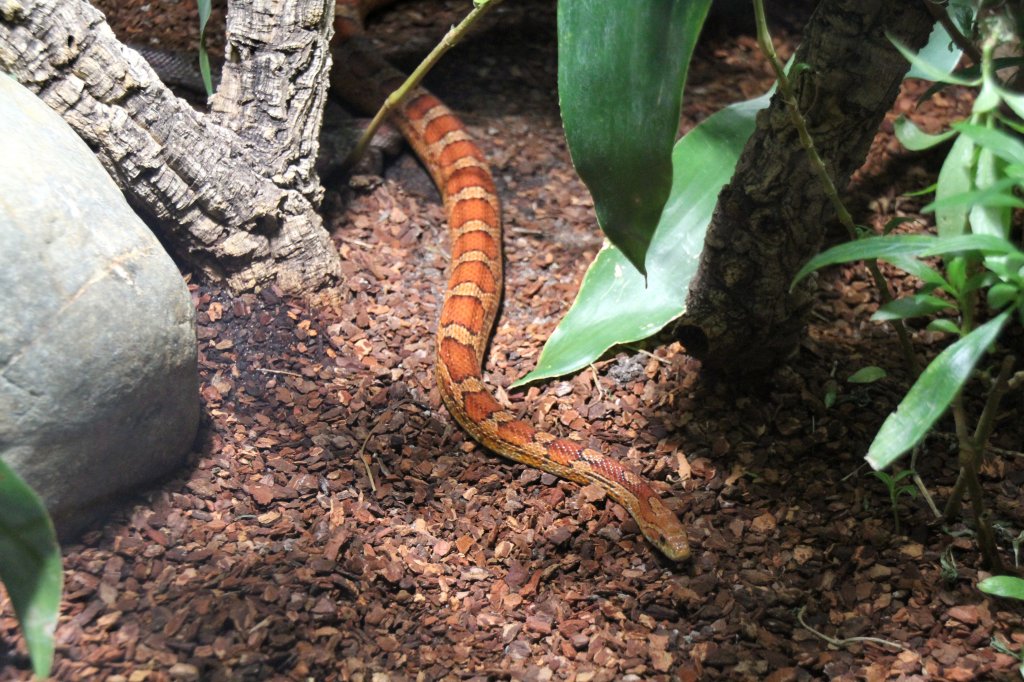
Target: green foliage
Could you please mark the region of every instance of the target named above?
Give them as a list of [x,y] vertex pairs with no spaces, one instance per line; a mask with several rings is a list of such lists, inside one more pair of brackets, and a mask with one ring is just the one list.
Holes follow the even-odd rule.
[[[651,240],[647,253],[637,256],[629,246],[629,257],[613,245],[602,249],[586,274],[579,296],[543,349],[537,368],[516,382],[515,386],[584,369],[614,345],[629,343],[652,336],[685,311],[685,300],[720,189],[732,175],[742,146],[754,130],[753,114],[767,106],[768,96],[732,105],[699,125],[678,142],[672,154],[672,187],[665,209],[650,236],[639,235],[635,243]],[[563,118],[572,157],[595,198],[599,220],[607,232],[609,223],[601,214],[604,190],[628,196],[634,184],[656,185],[659,179],[646,168],[631,176],[629,164],[596,166],[599,184],[590,184],[573,135],[578,132],[599,136],[595,144],[648,144],[656,135],[646,130],[647,113],[640,115],[645,138],[635,143],[629,136],[609,139],[615,117],[637,117],[643,106],[634,95],[635,74],[628,71],[612,80],[600,73],[600,80],[618,88],[607,105],[598,105],[588,88],[580,86],[571,91],[584,96],[580,102],[562,92],[563,64],[560,59],[559,78]],[[573,21],[584,25],[575,39],[575,57],[587,69],[616,57],[593,47],[601,41],[582,41],[579,36],[612,30],[597,24],[600,17],[615,17],[638,31],[644,16],[621,17],[619,13],[636,14],[634,7],[625,10],[616,3],[590,1],[586,16],[583,3],[576,4],[563,0],[559,7],[559,41],[569,26],[563,24],[563,11],[573,11]],[[949,73],[961,55],[938,24],[923,52],[931,66]],[[675,51],[672,56],[658,55],[657,70],[675,72],[669,62],[689,57],[690,52]],[[577,123],[569,112],[569,104],[584,106],[590,119]],[[652,3],[645,16],[670,10],[659,3]],[[631,266],[630,261],[646,264],[647,280]],[[623,242],[613,231],[607,233],[613,244]],[[667,116],[655,125],[669,127]],[[656,28],[656,35],[664,35],[665,28]],[[679,3],[695,7],[703,3]],[[703,11],[698,8],[674,11]]]
[[4,462],[0,460],[0,580],[4,583],[23,631],[35,675],[41,678],[47,677],[51,668],[54,649],[53,635],[57,622],[63,577],[60,551],[52,524],[44,507],[38,497]]
[[868,366],[860,369],[846,379],[849,383],[860,384],[864,384],[873,383],[885,377],[886,373],[884,369],[876,366]]
[[[1000,575],[987,578],[979,582],[977,586],[981,591],[994,596],[1024,601],[1024,579],[1007,575]],[[1024,648],[1017,651],[1010,649],[1005,642],[993,637],[990,644],[995,650],[1018,659],[1018,671],[1024,679]]]
[[683,90],[690,58],[711,0],[653,0],[641,4],[609,2],[605,0],[560,0],[558,4],[558,67],[559,97],[566,137],[575,168],[593,196],[598,220],[606,235],[641,273],[646,273],[645,256],[672,186],[672,147],[677,132]]
[[208,97],[212,95],[214,91],[212,81],[211,67],[208,53],[206,47],[206,28],[211,12],[212,0],[197,0],[199,16],[199,61],[200,71]]
[[886,419],[869,448],[866,458],[873,468],[880,469],[888,466],[920,442],[938,419],[945,412],[983,354],[1000,333],[1008,317],[1008,313],[1002,313],[947,348],[929,364],[892,414]]
[[978,588],[982,591],[997,597],[1010,598],[1024,601],[1024,579],[1012,576],[1003,575],[1001,576],[993,576],[983,580],[978,583]]
[[[908,146],[923,149],[955,137],[939,176],[935,200],[924,209],[935,212],[939,236],[905,235],[870,237],[834,247],[812,259],[797,275],[796,281],[817,267],[851,260],[876,258],[887,260],[921,279],[924,285],[920,293],[884,304],[874,316],[877,321],[933,315],[940,311],[956,311],[961,323],[948,319],[934,320],[930,328],[955,334],[962,337],[935,358],[880,429],[866,456],[875,469],[887,466],[918,443],[957,396],[974,368],[1017,310],[1017,319],[1024,322],[1024,253],[1009,240],[1011,209],[1024,207],[1013,192],[1024,186],[1024,143],[1004,130],[1008,127],[998,110],[1003,90],[993,77],[992,69],[982,69],[983,77],[962,83],[981,86],[986,95],[967,122],[958,123],[941,135],[927,136],[905,120],[897,126],[897,133]],[[942,69],[904,51],[906,57],[937,80],[959,81],[939,73]],[[978,295],[998,315],[981,326],[976,325]],[[944,256],[944,269],[914,259],[930,256]]]
[[913,476],[913,470],[902,470],[893,476],[883,471],[876,471],[870,472],[885,485],[888,493],[896,533],[900,534],[899,508],[901,497],[916,498],[918,491],[915,485],[911,482],[904,481]]
[[[952,406],[960,450],[960,474],[943,514],[948,520],[958,515],[965,490],[970,496],[979,545],[986,566],[1001,565],[977,476],[983,450],[992,430],[999,401],[1015,385],[1010,379],[1014,358],[1004,359],[975,426],[971,425],[960,393],[978,364],[1011,322],[1024,323],[1024,253],[1011,241],[1012,211],[1024,207],[1019,194],[1024,187],[1023,97],[1008,90],[997,75],[1000,67],[993,58],[994,46],[1010,38],[997,12],[978,23],[983,37],[980,68],[947,74],[948,64],[933,64],[925,54],[915,55],[897,44],[919,73],[939,82],[979,87],[970,117],[938,135],[927,135],[905,120],[897,121],[896,134],[909,149],[927,149],[953,139],[934,189],[935,199],[922,210],[934,213],[938,236],[909,235],[865,237],[819,254],[801,270],[795,281],[822,265],[880,257],[922,280],[920,292],[884,304],[873,317],[877,320],[900,320],[913,317],[932,317],[927,328],[959,337],[928,365],[877,433],[865,458],[876,469],[882,469],[919,444],[938,419]],[[880,477],[893,492],[896,480],[883,473]],[[930,256],[942,256],[939,263],[918,260]],[[953,317],[934,317],[939,312],[953,313]]]
[[[954,70],[961,58],[961,51],[956,47],[947,31],[940,23],[936,23],[925,46],[915,56],[915,60],[919,57],[932,67],[944,73],[948,73]],[[928,78],[912,61],[910,70],[907,74],[906,78]],[[973,20],[973,11],[969,11],[968,24]]]
[[589,365],[613,346],[647,338],[684,312],[688,286],[698,264],[705,234],[720,190],[730,178],[742,148],[753,131],[757,113],[768,105],[769,94],[756,99],[734,104],[708,117],[676,143],[672,156],[673,168],[672,188],[647,254],[648,273],[646,279],[629,262],[619,249],[610,245],[604,247],[588,270],[574,304],[546,344],[534,370],[515,382],[515,386],[576,371]]
[[940,557],[940,574],[947,588],[952,589],[956,584],[959,579],[959,570],[953,553],[953,549],[952,545],[948,545]]

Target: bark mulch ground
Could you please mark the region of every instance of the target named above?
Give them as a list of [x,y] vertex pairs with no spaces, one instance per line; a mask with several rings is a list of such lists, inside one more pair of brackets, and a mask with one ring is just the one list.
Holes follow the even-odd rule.
[[[868,319],[878,298],[861,266],[834,268],[819,277],[819,297],[802,346],[784,366],[760,381],[732,385],[702,370],[676,346],[617,355],[574,377],[516,393],[502,388],[528,369],[572,299],[587,264],[601,245],[588,195],[571,168],[560,129],[555,94],[554,18],[551,3],[504,3],[499,24],[451,54],[429,84],[462,114],[488,154],[504,199],[508,279],[506,301],[491,349],[487,373],[502,400],[561,435],[580,431],[656,480],[688,525],[697,548],[692,564],[671,566],[646,544],[627,515],[597,491],[501,459],[474,445],[443,410],[433,379],[434,328],[442,292],[448,240],[438,197],[421,168],[405,154],[380,180],[331,187],[324,209],[342,255],[345,278],[338,310],[312,309],[269,290],[235,297],[208,281],[189,284],[198,313],[204,423],[189,469],[133,500],[65,551],[67,583],[58,635],[56,678],[139,682],[173,680],[600,680],[1015,679],[1015,659],[989,646],[994,636],[1022,646],[1021,607],[979,593],[979,556],[964,524],[942,528],[920,498],[901,501],[898,533],[885,489],[862,462],[867,444],[908,385],[892,331]],[[892,139],[890,116],[848,198],[859,221],[880,226],[895,215],[916,217],[924,201],[902,195],[933,182],[942,155],[909,155]],[[771,79],[751,37],[711,29],[692,67],[685,114],[687,127],[728,103],[761,93]],[[376,26],[393,57],[421,53],[446,29],[465,2],[404,3]],[[107,3],[117,31],[152,36],[166,47],[189,47],[190,7],[135,2]],[[991,459],[983,480],[1006,550],[1024,523],[1020,502],[1024,468],[1018,457]],[[929,439],[917,467],[940,505],[956,480],[956,456],[948,439]],[[946,93],[915,109],[922,85],[911,82],[895,107],[932,129],[969,108],[961,92]],[[27,662],[8,607],[0,619],[0,679],[28,680]],[[999,420],[994,446],[1020,451],[1022,398],[1012,395]],[[855,387],[844,379],[866,365],[881,365],[890,375],[876,384]],[[919,328],[914,341],[923,353],[935,354],[948,340]],[[890,270],[899,290],[916,285]],[[781,35],[780,49],[791,52],[794,36]]]

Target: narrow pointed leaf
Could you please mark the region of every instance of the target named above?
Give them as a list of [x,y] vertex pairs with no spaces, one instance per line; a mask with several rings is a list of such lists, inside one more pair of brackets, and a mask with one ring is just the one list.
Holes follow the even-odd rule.
[[1005,312],[976,329],[947,348],[929,364],[892,414],[886,419],[868,450],[866,460],[875,469],[883,469],[920,442],[932,426],[947,409],[979,360],[1001,331],[1009,316],[1009,312]]
[[875,366],[867,366],[858,370],[847,378],[847,383],[864,384],[873,383],[887,376],[886,372],[883,368]]
[[[936,200],[942,200],[948,197],[970,191],[972,187],[972,164],[975,147],[973,140],[968,135],[959,135],[952,145],[940,171],[936,188]],[[937,233],[943,237],[963,234],[967,229],[967,221],[968,207],[961,205],[939,207],[935,210]]]
[[650,0],[641,3],[600,0],[558,0],[558,91],[566,137],[574,166],[592,194],[600,227],[638,270],[646,273],[645,256],[672,186],[672,150],[678,126],[683,87],[691,55],[711,0]]
[[[1009,236],[1012,217],[1012,210],[1007,207],[989,205],[982,202],[970,209],[969,217],[972,233],[989,234],[1000,236]],[[979,152],[976,168],[975,185],[980,188],[986,189],[998,184],[1003,174],[1000,167],[1006,165],[997,158],[991,149],[983,147]],[[1013,190],[1011,185],[1007,192],[1012,194]]]
[[953,321],[946,318],[938,318],[931,321],[926,328],[931,331],[935,331],[955,335],[960,335],[960,327]]
[[54,649],[53,635],[57,622],[62,586],[62,568],[60,552],[53,527],[45,508],[36,494],[0,459],[0,576],[12,603],[26,641],[35,676],[44,678],[49,675]]
[[811,258],[796,274],[791,285],[791,289],[806,276],[815,270],[835,264],[864,260],[916,256],[934,243],[935,238],[929,235],[888,235],[890,236],[870,237],[840,244],[829,249]]
[[208,96],[212,95],[214,91],[213,86],[211,69],[208,52],[206,46],[206,27],[211,14],[212,4],[212,0],[197,0],[199,19],[199,63],[201,76]]
[[952,303],[935,296],[918,294],[914,296],[900,298],[889,302],[880,307],[870,318],[875,321],[885,321],[930,315],[942,310],[956,307]]
[[963,123],[956,123],[953,128],[970,138],[978,145],[988,149],[993,153],[1009,162],[1020,164],[1024,164],[1024,143],[1018,138],[1003,131],[973,124]]
[[953,237],[942,238],[929,235],[892,235],[866,238],[837,245],[815,256],[802,267],[794,278],[792,287],[814,270],[834,264],[862,260],[876,259],[898,262],[907,257],[921,257],[942,255],[964,251],[978,251],[986,254],[1013,255],[1022,253],[1009,241],[996,235],[966,234]]

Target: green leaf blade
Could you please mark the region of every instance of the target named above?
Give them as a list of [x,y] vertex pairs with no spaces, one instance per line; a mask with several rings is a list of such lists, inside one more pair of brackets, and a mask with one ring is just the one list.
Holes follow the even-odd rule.
[[535,369],[514,383],[512,387],[577,371],[597,359],[613,346],[646,338],[683,313],[689,284],[698,264],[705,234],[721,189],[730,178],[743,147],[754,129],[757,113],[768,105],[768,94],[756,99],[731,105],[704,120],[677,143],[673,152],[674,171],[672,189],[648,253],[649,272],[646,280],[613,245],[603,249],[589,268],[575,302],[545,346]]
[[672,186],[672,149],[678,126],[683,89],[690,58],[711,0],[656,0],[644,3],[617,3],[604,0],[560,0],[558,4],[558,88],[565,134],[575,168],[593,196],[598,221],[607,236],[640,272],[646,272],[645,256]]
[[[962,51],[957,47],[941,23],[936,22],[925,46],[917,53],[916,57],[928,65],[928,72],[935,74],[948,74],[952,72],[960,61]],[[916,78],[931,79],[929,75],[912,61],[910,69],[905,78]],[[898,50],[901,45],[897,45]]]
[[870,318],[875,321],[886,321],[931,315],[945,309],[956,308],[953,303],[935,296],[926,294],[919,294],[912,296],[899,298],[884,304]]
[[863,384],[867,384],[876,382],[887,376],[886,372],[883,368],[875,366],[868,366],[860,369],[855,372],[847,378],[847,383]]
[[886,260],[918,255],[935,244],[936,238],[929,235],[889,235],[885,236],[870,237],[840,244],[830,248],[813,257],[798,271],[791,284],[791,288],[813,271],[827,266],[855,261],[877,259]]
[[[888,39],[911,65],[911,69],[907,77],[921,78],[938,82],[969,86],[980,85],[980,78],[970,80],[953,75],[951,72],[956,63],[952,53],[947,50],[945,55],[933,50],[935,43],[930,40],[926,47],[918,53],[913,52],[894,36],[887,34]],[[936,37],[934,31],[932,37]],[[956,55],[958,61],[959,55]]]
[[929,149],[943,143],[957,134],[954,130],[946,131],[942,133],[932,134],[924,132],[902,114],[894,123],[894,132],[900,143],[909,151],[921,151]]
[[917,444],[945,411],[988,347],[998,336],[1009,317],[1005,311],[948,347],[931,362],[905,396],[897,408],[885,421],[868,450],[866,460],[876,470],[885,468]]
[[212,0],[197,0],[198,13],[199,17],[199,64],[201,76],[208,96],[212,96],[213,92],[212,73],[208,52],[206,48],[206,27],[211,14],[212,6]]
[[6,588],[23,631],[35,675],[41,678],[47,677],[51,668],[54,649],[53,635],[57,623],[63,579],[61,557],[52,523],[40,499],[4,462],[0,460],[0,577]]
[[[972,188],[972,165],[975,149],[974,141],[968,135],[960,135],[953,143],[940,170],[936,188],[936,203],[949,197],[969,192]],[[941,237],[961,235],[967,231],[967,221],[968,209],[963,205],[939,206],[935,211],[937,232]]]
[[1024,600],[1024,579],[1013,576],[1002,575],[1000,576],[992,576],[979,582],[977,586],[979,590],[988,594],[995,596],[1020,600]]

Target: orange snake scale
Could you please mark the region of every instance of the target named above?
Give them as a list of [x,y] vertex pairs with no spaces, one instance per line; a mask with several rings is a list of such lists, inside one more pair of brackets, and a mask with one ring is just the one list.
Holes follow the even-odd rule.
[[[498,454],[582,484],[595,483],[632,514],[645,537],[670,559],[685,560],[690,553],[685,529],[645,479],[616,460],[575,441],[541,432],[503,407],[483,383],[482,370],[485,349],[499,307],[502,288],[502,261],[500,208],[494,182],[483,155],[458,118],[445,105],[423,88],[416,88],[391,118],[425,165],[442,194],[452,239],[450,272],[437,335],[437,382],[445,405],[461,426],[478,441]],[[372,114],[405,77],[376,54],[361,31],[363,14],[381,1],[341,0],[336,3],[333,90],[348,102]]]

